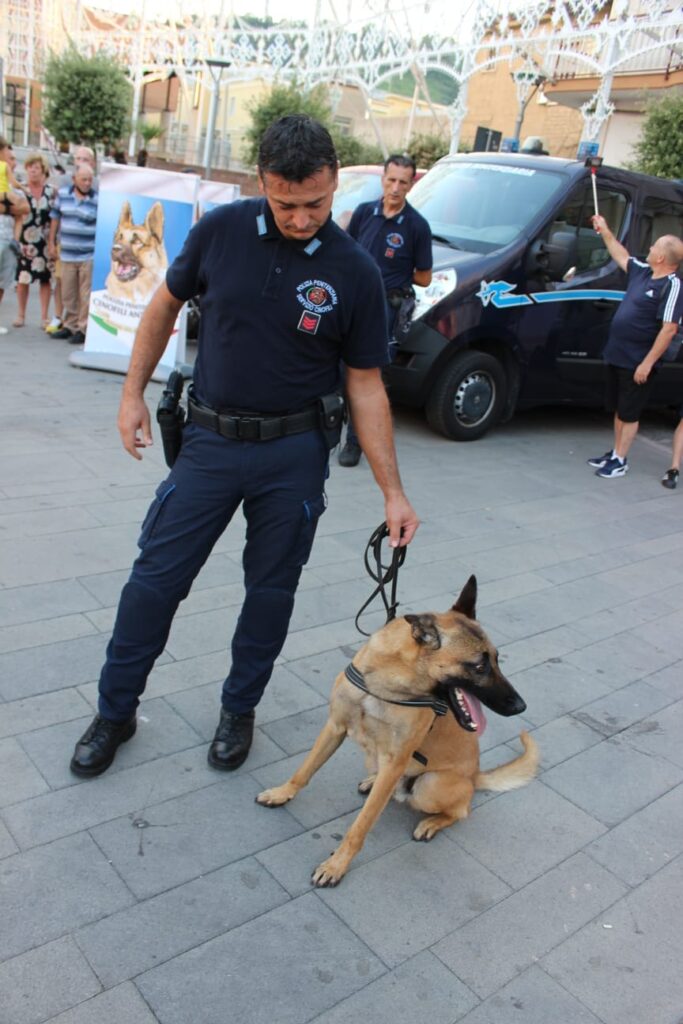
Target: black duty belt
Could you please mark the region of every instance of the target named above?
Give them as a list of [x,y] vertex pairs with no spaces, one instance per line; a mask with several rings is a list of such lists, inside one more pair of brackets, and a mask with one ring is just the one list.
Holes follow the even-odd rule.
[[228,440],[265,441],[305,432],[320,426],[320,413],[317,404],[299,412],[279,416],[220,413],[208,407],[199,404],[190,396],[188,403],[188,420],[204,428],[216,432]]

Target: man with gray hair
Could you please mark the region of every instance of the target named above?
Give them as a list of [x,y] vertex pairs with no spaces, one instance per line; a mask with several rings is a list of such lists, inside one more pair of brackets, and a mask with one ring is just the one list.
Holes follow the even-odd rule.
[[610,479],[625,475],[629,468],[627,456],[638,431],[640,417],[650,396],[658,362],[676,335],[683,311],[683,290],[677,271],[683,259],[683,242],[671,234],[662,236],[651,245],[646,262],[633,258],[610,230],[604,217],[595,214],[592,221],[596,232],[600,234],[611,257],[627,275],[626,293],[612,321],[603,357],[607,365],[606,406],[614,415],[614,448],[588,461],[598,476]]

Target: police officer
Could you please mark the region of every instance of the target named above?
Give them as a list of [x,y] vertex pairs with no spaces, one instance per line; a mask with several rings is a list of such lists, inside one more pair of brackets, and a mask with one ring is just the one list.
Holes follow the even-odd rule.
[[[394,154],[387,158],[382,179],[382,199],[360,204],[352,214],[347,230],[373,257],[381,272],[385,290],[391,359],[397,346],[396,338],[407,332],[415,302],[414,284],[425,287],[432,282],[432,235],[428,222],[407,201],[406,197],[415,179],[416,165],[411,156]],[[357,465],[361,455],[361,446],[350,418],[345,443],[338,456],[340,466],[351,467]]]
[[365,451],[383,495],[391,546],[409,544],[419,522],[402,489],[396,461],[389,407],[380,372],[387,359],[385,310],[380,276],[373,262],[330,218],[338,161],[329,132],[311,118],[297,115],[282,118],[266,131],[259,152],[259,184],[263,197],[221,206],[199,220],[142,317],[123,390],[117,425],[125,448],[135,458],[153,441],[143,391],[163,352],[183,302],[199,293],[202,315],[193,386],[181,450],[168,478],[159,486],[141,530],[139,555],[123,591],[100,679],[98,714],[76,746],[70,768],[79,776],[95,776],[109,768],[119,745],[135,734],[137,706],[151,668],[164,647],[176,608],[240,504],[248,525],[243,555],[245,597],[232,642],[232,665],[223,686],[220,719],[207,759],[213,767],[232,771],[245,761],[253,738],[254,712],[285,639],[301,570],[309,556],[319,516],[324,510],[329,441],[321,428],[321,401],[337,389],[339,360],[347,367],[347,393]]

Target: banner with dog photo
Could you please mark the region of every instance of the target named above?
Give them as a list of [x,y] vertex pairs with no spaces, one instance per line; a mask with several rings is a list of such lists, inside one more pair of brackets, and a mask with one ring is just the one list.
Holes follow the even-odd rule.
[[[84,367],[126,372],[140,318],[159,284],[164,280],[167,268],[181,249],[194,221],[199,182],[199,176],[175,172],[104,163],[101,168],[94,262],[88,324],[84,351],[72,353],[71,362]],[[182,309],[153,378],[157,380],[166,380],[170,371],[185,360],[185,308]]]

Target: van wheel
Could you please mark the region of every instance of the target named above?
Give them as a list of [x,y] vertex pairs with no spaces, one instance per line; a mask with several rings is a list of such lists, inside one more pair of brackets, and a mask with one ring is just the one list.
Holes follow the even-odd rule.
[[503,367],[495,357],[483,352],[469,350],[459,354],[448,364],[437,381],[429,396],[426,407],[427,420],[432,428],[453,440],[466,441],[481,438],[500,418],[505,404],[506,376]]

